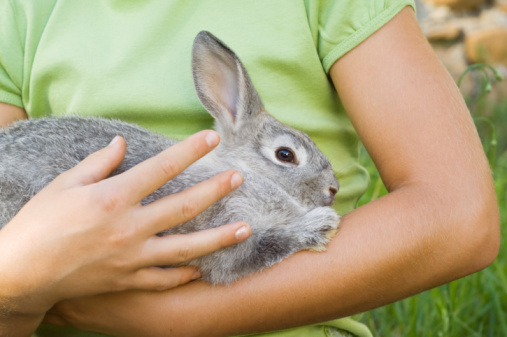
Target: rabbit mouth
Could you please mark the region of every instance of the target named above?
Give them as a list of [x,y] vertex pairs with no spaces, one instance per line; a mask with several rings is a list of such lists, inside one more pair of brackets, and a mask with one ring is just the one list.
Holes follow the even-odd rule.
[[331,206],[335,201],[335,195],[332,194],[328,196],[324,199],[323,204],[325,206]]

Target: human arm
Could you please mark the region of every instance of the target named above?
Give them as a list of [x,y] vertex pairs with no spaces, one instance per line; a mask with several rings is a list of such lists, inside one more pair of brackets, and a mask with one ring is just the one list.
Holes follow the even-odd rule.
[[[181,263],[243,240],[249,235],[249,227],[242,223],[229,224],[216,229],[184,235],[155,236],[156,233],[189,220],[241,184],[242,178],[234,170],[229,170],[187,190],[164,198],[145,206],[140,203],[142,199],[179,173],[190,164],[210,151],[218,144],[219,138],[215,132],[207,130],[195,135],[121,174],[107,178],[123,159],[127,147],[123,139],[117,138],[107,147],[91,155],[75,167],[59,176],[25,205],[20,211],[0,232],[0,336],[26,336],[35,330],[49,308],[62,299],[128,289],[143,289],[147,291],[160,291],[186,283],[200,275],[194,267],[167,268],[163,269],[156,266]],[[19,110],[0,105],[0,115],[7,116],[4,120],[11,121],[19,117]]]
[[4,127],[13,122],[17,120],[26,119],[28,118],[24,109],[13,105],[1,102],[0,103],[0,128]]
[[[472,273],[487,266],[496,256],[499,243],[499,219],[490,171],[472,121],[456,86],[436,58],[419,29],[412,11],[405,9],[394,19],[363,43],[336,62],[331,71],[331,76],[356,129],[375,162],[390,193],[386,196],[359,208],[343,217],[340,231],[324,253],[300,252],[262,273],[248,277],[228,287],[212,287],[200,281],[159,294],[140,292],[104,295],[98,298],[67,302],[56,308],[67,321],[78,327],[119,335],[136,335],[219,336],[278,329],[341,317],[383,305]],[[134,319],[144,312],[142,323]]]

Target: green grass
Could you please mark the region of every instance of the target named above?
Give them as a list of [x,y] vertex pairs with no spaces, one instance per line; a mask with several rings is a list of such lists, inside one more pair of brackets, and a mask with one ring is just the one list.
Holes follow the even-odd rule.
[[[483,79],[478,83],[479,93],[474,97],[468,98],[467,103],[473,116],[491,166],[493,173],[500,211],[502,234],[502,242],[498,258],[485,270],[387,306],[363,314],[360,320],[369,326],[375,336],[388,336],[392,337],[403,336],[446,337],[461,336],[479,337],[486,336],[507,336],[507,254],[504,253],[507,228],[507,139],[507,101],[494,103],[488,102],[487,93],[480,88],[488,88],[487,81]],[[361,200],[360,205],[386,194],[386,190],[373,163],[363,148],[362,155],[362,164],[370,171],[371,182],[368,190]]]

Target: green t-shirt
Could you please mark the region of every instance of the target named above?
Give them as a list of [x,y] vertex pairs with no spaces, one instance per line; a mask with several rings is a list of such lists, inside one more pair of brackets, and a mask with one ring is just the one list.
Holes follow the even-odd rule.
[[[267,111],[283,122],[307,132],[331,162],[341,183],[335,206],[341,215],[353,209],[368,183],[367,173],[358,163],[359,142],[327,73],[334,62],[380,28],[407,5],[414,7],[413,0],[373,0],[365,1],[343,0],[267,0],[245,1],[236,0],[166,1],[104,0],[0,0],[0,101],[24,108],[31,118],[52,114],[56,115],[75,114],[116,118],[140,124],[157,132],[181,139],[199,130],[212,127],[212,119],[199,103],[193,88],[190,64],[192,41],[199,31],[208,30],[226,43],[242,60],[263,100]],[[369,336],[367,329],[347,319],[335,321],[330,325],[312,326],[322,333],[334,323],[360,336]],[[299,336],[314,336],[305,332],[300,332]]]

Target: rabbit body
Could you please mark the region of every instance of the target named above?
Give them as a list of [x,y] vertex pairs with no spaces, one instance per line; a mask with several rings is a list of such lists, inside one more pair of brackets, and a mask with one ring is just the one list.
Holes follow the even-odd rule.
[[[215,284],[229,283],[243,276],[270,266],[300,250],[322,250],[338,228],[339,216],[329,207],[339,186],[329,162],[306,134],[282,124],[266,112],[243,66],[234,53],[209,33],[200,33],[194,43],[192,66],[196,90],[201,103],[216,120],[216,128],[223,139],[217,148],[143,200],[144,205],[165,196],[181,191],[218,173],[231,168],[240,171],[245,179],[243,185],[193,219],[159,234],[164,235],[178,233],[183,234],[243,220],[251,225],[252,236],[245,241],[188,262],[201,269],[203,279]],[[124,137],[127,144],[127,153],[121,165],[112,175],[118,174],[155,155],[177,142],[128,123],[100,118],[62,117],[15,122],[10,128],[0,131],[0,229],[4,226],[31,198],[61,173],[73,167],[90,154],[104,147],[117,135]],[[219,90],[220,86],[225,86],[229,90]],[[217,80],[217,73],[225,77]]]

